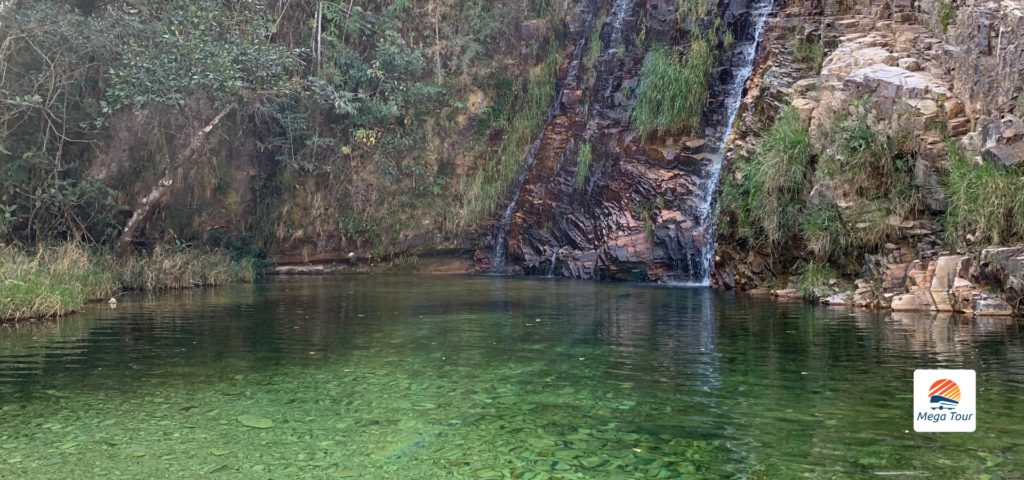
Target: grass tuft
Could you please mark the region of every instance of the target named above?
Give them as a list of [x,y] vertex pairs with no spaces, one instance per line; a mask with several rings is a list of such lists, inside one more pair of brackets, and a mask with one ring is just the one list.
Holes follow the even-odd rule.
[[960,246],[969,237],[978,242],[995,245],[1007,242],[1024,239],[1024,180],[1014,171],[1003,170],[987,162],[976,163],[969,160],[953,142],[949,140],[948,149],[950,172],[942,186],[944,193],[949,197],[949,207],[943,221],[946,227],[947,243]]
[[820,72],[824,61],[824,52],[823,47],[820,41],[808,42],[803,36],[795,35],[794,44],[794,60],[811,66],[815,72]]
[[603,43],[600,38],[601,29],[606,20],[606,15],[602,15],[597,23],[592,27],[588,41],[588,47],[583,59],[583,64],[586,69],[583,88],[588,88],[593,84],[596,79],[597,74],[594,70],[595,65],[599,59],[604,47]]
[[799,267],[802,271],[795,285],[796,289],[807,299],[812,301],[819,298],[819,292],[827,291],[830,285],[829,282],[838,276],[836,271],[824,264],[810,262],[803,264]]
[[592,150],[590,142],[580,146],[577,156],[577,168],[575,174],[575,180],[576,188],[582,190],[585,186],[590,174],[590,168],[592,157]]
[[689,52],[683,60],[678,59],[674,52],[661,45],[655,46],[648,54],[641,69],[636,102],[630,114],[631,127],[643,139],[655,133],[660,134],[687,129],[692,130],[699,127],[704,107],[709,97],[708,86],[708,77],[716,61],[716,54],[708,40],[702,35],[697,35],[691,43]]
[[691,29],[695,27],[697,20],[708,15],[708,3],[704,0],[677,0],[677,14],[680,22],[685,22]]

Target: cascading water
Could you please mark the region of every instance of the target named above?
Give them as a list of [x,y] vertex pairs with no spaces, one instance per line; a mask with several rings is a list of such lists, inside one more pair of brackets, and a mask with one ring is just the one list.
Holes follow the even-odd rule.
[[715,222],[713,216],[713,205],[723,161],[738,112],[745,83],[752,73],[756,58],[756,51],[763,27],[773,8],[773,0],[754,0],[751,5],[751,35],[743,35],[733,46],[728,67],[732,69],[732,74],[721,90],[723,115],[719,118],[724,121],[715,127],[708,143],[715,152],[707,180],[703,185],[696,213],[697,232],[702,240],[702,246],[690,246],[700,251],[689,253],[690,258],[697,257],[701,264],[697,268],[701,278],[694,278],[694,286],[709,286],[714,263],[715,243]]
[[610,52],[618,50],[622,43],[622,27],[625,20],[633,10],[637,0],[616,0],[612,8],[611,24],[612,28],[610,41],[605,51]]
[[584,49],[593,18],[595,8],[589,7],[584,9],[584,13],[587,17],[583,34],[574,49],[572,59],[565,80],[557,90],[554,98],[545,115],[544,121],[539,134],[526,153],[516,182],[513,187],[513,193],[509,204],[498,225],[493,260],[490,270],[491,273],[500,274],[507,274],[510,270],[507,263],[507,234],[516,210],[516,206],[524,182],[534,162],[536,154],[540,147],[548,126],[560,109],[561,97],[565,87],[574,83],[578,74]]

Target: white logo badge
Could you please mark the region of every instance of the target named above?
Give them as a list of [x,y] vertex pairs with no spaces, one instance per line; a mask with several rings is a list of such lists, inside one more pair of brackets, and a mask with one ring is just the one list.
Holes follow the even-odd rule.
[[916,370],[914,377],[914,429],[918,432],[974,432],[976,428],[976,375],[974,370]]

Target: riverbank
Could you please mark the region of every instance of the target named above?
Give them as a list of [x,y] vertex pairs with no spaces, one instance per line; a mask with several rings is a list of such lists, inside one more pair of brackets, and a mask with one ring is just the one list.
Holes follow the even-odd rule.
[[89,302],[107,299],[125,291],[156,291],[252,282],[258,272],[253,259],[232,260],[227,254],[217,251],[157,247],[147,254],[130,255],[122,259],[115,259],[106,252],[71,243],[58,246],[38,247],[34,252],[11,246],[0,246],[0,322],[57,317],[73,313]]

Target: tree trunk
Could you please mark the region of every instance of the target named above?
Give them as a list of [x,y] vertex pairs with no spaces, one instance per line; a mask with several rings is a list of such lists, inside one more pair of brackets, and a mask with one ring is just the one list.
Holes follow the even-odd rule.
[[135,236],[145,223],[154,208],[164,197],[171,188],[178,173],[182,168],[191,163],[203,145],[206,137],[212,130],[233,107],[229,106],[223,109],[202,129],[195,134],[185,151],[181,153],[173,163],[169,163],[164,176],[151,191],[150,193],[141,199],[135,208],[119,239],[114,243],[114,255],[119,258],[125,254],[131,245]]
[[439,35],[439,12],[440,8],[434,2],[430,6],[433,11],[435,31],[435,53],[437,82],[440,86],[443,82],[441,59],[440,55],[441,51],[441,43]]

